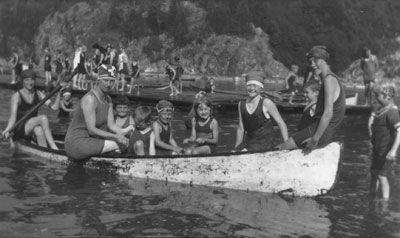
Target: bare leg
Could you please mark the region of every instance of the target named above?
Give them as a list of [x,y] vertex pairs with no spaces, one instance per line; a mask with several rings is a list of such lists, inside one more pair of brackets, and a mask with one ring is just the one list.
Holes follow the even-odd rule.
[[388,180],[386,176],[384,176],[378,175],[378,177],[381,188],[382,193],[382,197],[384,200],[388,200],[389,198],[390,192],[390,188]]
[[370,193],[370,197],[374,198],[376,197],[377,189],[378,191],[379,182],[378,177],[376,173],[377,172],[372,171],[371,174],[370,187],[369,191]]
[[171,92],[170,96],[173,96],[174,94],[174,89],[172,88],[174,88],[173,84],[173,80],[170,80],[170,88]]
[[16,82],[16,76],[15,69],[12,69],[11,73],[12,71],[12,77],[11,84],[15,84]]
[[144,146],[144,145],[143,141],[139,140],[138,142],[137,140],[134,144],[134,148],[136,155],[145,155]]
[[38,126],[41,126],[45,138],[50,148],[59,150],[55,143],[52,135],[51,132],[47,116],[45,115],[42,115],[29,119],[25,125],[25,134],[27,134],[31,133],[34,128]]
[[109,140],[105,140],[105,142],[101,152],[102,154],[105,153],[117,150],[118,148],[119,150],[119,148],[116,142],[114,141]]
[[36,126],[33,130],[33,132],[36,138],[37,144],[42,147],[46,147],[46,148],[48,147],[47,143],[43,130],[41,126]]
[[125,87],[125,74],[121,73],[121,89],[120,87],[119,91],[124,91]]

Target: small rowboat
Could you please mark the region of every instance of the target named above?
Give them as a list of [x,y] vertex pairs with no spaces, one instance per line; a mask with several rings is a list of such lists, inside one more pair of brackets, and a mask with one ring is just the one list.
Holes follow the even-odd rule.
[[[337,181],[341,163],[342,147],[340,143],[333,142],[324,147],[317,149],[306,155],[300,150],[245,153],[228,153],[212,155],[184,156],[153,156],[129,158],[125,157],[93,157],[84,164],[91,168],[99,168],[122,175],[149,179],[188,184],[193,184],[241,190],[253,191],[311,197],[325,194],[333,189]],[[50,161],[65,163],[71,163],[63,150],[59,151],[41,147],[24,141],[16,141],[15,146],[16,150],[38,156]]]

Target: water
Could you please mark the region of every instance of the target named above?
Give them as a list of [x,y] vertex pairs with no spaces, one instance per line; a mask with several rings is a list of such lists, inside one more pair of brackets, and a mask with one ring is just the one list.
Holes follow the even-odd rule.
[[[344,128],[340,133],[344,142],[344,161],[338,183],[335,190],[326,196],[315,199],[299,198],[284,198],[277,195],[169,183],[130,178],[84,168],[73,165],[69,166],[43,162],[27,154],[13,154],[9,149],[9,144],[3,141],[0,146],[0,237],[192,237],[400,237],[400,166],[396,165],[390,180],[391,186],[391,199],[387,202],[369,199],[368,193],[370,160],[369,155],[370,146],[367,136],[367,116],[346,116]],[[237,122],[236,112],[215,112],[221,128],[221,141],[228,144],[219,148],[227,150],[234,142],[234,126]],[[5,128],[9,112],[9,98],[11,91],[1,89],[0,100],[0,128]],[[183,112],[178,110],[174,120],[174,127],[178,143],[190,133],[184,129]],[[291,133],[295,130],[295,124],[301,115],[283,115]],[[61,132],[66,128],[55,123],[56,113],[47,110],[55,132]]]

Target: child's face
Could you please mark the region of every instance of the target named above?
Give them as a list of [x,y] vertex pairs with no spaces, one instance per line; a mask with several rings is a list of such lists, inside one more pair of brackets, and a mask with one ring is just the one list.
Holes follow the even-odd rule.
[[197,110],[197,114],[200,118],[204,119],[208,119],[210,116],[211,110],[212,109],[203,103],[202,103],[198,106]]
[[376,101],[380,104],[378,105],[384,106],[388,105],[390,102],[389,98],[384,94],[379,92],[374,92]]
[[304,90],[304,94],[307,100],[310,101],[317,101],[318,96],[319,92],[317,91],[313,91],[309,88],[307,88]]
[[159,113],[159,118],[161,122],[165,123],[165,124],[170,122],[172,120],[173,116],[173,110],[171,109],[164,109],[160,112]]
[[63,98],[65,101],[69,101],[71,98],[71,94],[69,94],[65,93],[64,95],[63,93]]
[[116,105],[115,109],[117,114],[119,117],[123,117],[127,116],[128,110],[128,105]]

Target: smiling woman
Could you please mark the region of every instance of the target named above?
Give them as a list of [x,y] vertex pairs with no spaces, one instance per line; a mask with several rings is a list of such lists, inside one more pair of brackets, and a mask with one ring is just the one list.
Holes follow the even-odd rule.
[[[113,151],[124,151],[128,145],[128,139],[124,136],[121,128],[116,125],[113,115],[113,110],[111,98],[107,94],[112,88],[116,80],[115,75],[115,67],[102,65],[99,69],[99,85],[82,97],[80,104],[68,129],[65,140],[65,147],[67,155],[71,158],[77,160],[81,160],[89,158],[91,156]],[[112,132],[106,130],[107,126]]]

